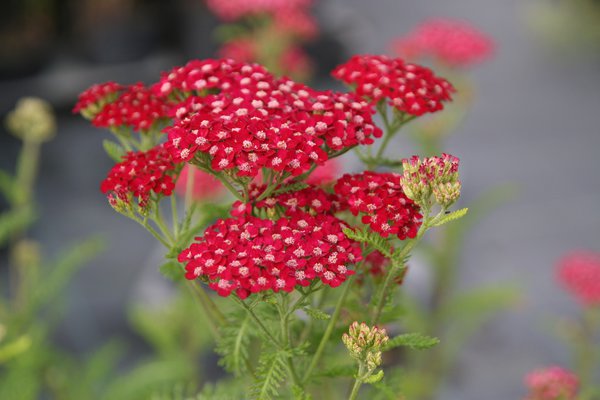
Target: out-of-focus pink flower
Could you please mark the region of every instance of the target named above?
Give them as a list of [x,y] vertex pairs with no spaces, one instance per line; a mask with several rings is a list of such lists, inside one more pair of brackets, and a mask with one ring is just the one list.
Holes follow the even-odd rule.
[[589,306],[600,305],[600,254],[588,251],[576,251],[565,256],[558,264],[557,273],[559,281],[582,303]]
[[311,175],[307,178],[306,183],[313,185],[325,185],[333,182],[341,171],[341,167],[339,161],[336,159],[330,159],[324,164],[315,168]]
[[232,21],[251,14],[265,13],[274,14],[283,9],[289,9],[308,8],[312,4],[312,0],[207,0],[206,3],[209,9],[220,18],[226,21]]
[[193,181],[192,198],[197,201],[205,200],[216,197],[222,193],[224,189],[220,181],[213,176],[205,172],[199,170],[193,166],[189,164],[184,166],[176,183],[175,188],[176,193],[182,197],[185,197],[190,170],[193,169]]
[[239,62],[255,62],[257,58],[257,44],[252,38],[240,37],[224,43],[219,52],[220,57],[225,58],[232,59]]
[[543,369],[536,370],[528,374],[525,378],[525,383],[529,390],[529,395],[523,400],[575,400],[579,386],[579,379],[573,373],[558,366],[553,366]]
[[468,67],[489,57],[493,51],[494,45],[490,37],[465,22],[443,19],[432,19],[423,23],[407,35],[397,40],[393,45],[394,49],[401,57],[414,60],[423,57],[429,57],[454,67]]
[[318,27],[315,18],[310,14],[306,8],[292,7],[278,9],[274,16],[275,27],[278,31],[291,33],[305,40],[311,40],[317,37],[318,33]]

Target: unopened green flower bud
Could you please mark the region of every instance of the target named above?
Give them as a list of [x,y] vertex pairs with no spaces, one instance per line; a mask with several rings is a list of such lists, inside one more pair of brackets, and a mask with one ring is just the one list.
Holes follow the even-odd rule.
[[350,327],[348,333],[344,333],[342,337],[343,342],[349,351],[351,356],[366,365],[369,371],[372,371],[381,364],[381,349],[386,344],[389,339],[386,333],[385,329],[381,329],[377,327],[370,327],[364,323],[354,322]]
[[441,183],[435,187],[434,186],[433,192],[436,202],[445,208],[450,207],[460,196],[461,184],[458,180],[454,182]]
[[28,97],[20,99],[14,110],[9,113],[6,119],[7,127],[12,134],[24,141],[28,141],[40,143],[50,140],[55,136],[56,130],[56,121],[50,104],[44,100],[32,97]]

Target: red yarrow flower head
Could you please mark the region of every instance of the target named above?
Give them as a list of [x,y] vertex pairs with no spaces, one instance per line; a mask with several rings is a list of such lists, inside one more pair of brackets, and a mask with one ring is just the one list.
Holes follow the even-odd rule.
[[579,389],[579,380],[576,375],[569,371],[557,366],[553,366],[547,368],[534,371],[528,374],[525,378],[525,383],[530,392],[524,400],[575,400]]
[[452,100],[451,95],[454,90],[453,86],[446,80],[437,76],[428,68],[415,64],[407,63],[398,58],[392,58],[381,55],[356,55],[347,62],[337,67],[332,73],[334,77],[354,87],[355,92],[359,95],[373,103],[378,103],[385,99],[388,103],[399,111],[415,116],[442,110],[444,102]]
[[321,214],[314,216],[303,212],[299,212],[274,221],[247,216],[218,221],[207,229],[202,237],[197,237],[195,241],[179,255],[178,260],[185,264],[187,280],[200,278],[208,282],[209,286],[221,296],[228,296],[233,293],[243,299],[254,293],[270,291],[278,291],[292,292],[296,286],[307,286],[317,280],[336,288],[355,272],[347,268],[360,260],[361,254],[360,246],[346,237],[342,231],[343,223],[332,216]]
[[167,147],[176,162],[191,162],[216,171],[225,171],[238,177],[256,177],[262,168],[268,168],[283,176],[298,176],[315,165],[322,165],[330,156],[359,144],[369,144],[373,142],[372,137],[381,137],[381,131],[372,122],[373,108],[355,95],[317,91],[287,79],[274,79],[271,75],[258,73],[233,82],[219,93],[189,98],[175,112],[178,119],[173,126],[164,129],[168,134]]
[[[205,201],[217,197],[224,192],[224,188],[221,182],[212,175],[198,169],[192,165],[186,164],[181,171],[175,187],[175,191],[180,197],[185,197],[189,186],[191,188],[191,198],[196,201]],[[188,184],[191,179],[191,184],[189,185]]]
[[371,229],[383,237],[395,235],[402,240],[415,237],[422,222],[422,217],[418,205],[406,196],[400,184],[400,175],[392,173],[381,173],[367,171],[354,175],[346,174],[338,180],[334,188],[343,208],[348,208],[353,215],[361,214],[363,223],[369,225]]
[[401,181],[402,188],[407,197],[411,199],[421,206],[430,206],[432,196],[438,204],[445,208],[449,207],[457,200],[460,195],[461,186],[458,173],[459,159],[449,154],[443,153],[441,157],[434,156],[421,159],[417,155],[403,161],[403,173]]
[[115,164],[101,184],[101,191],[107,195],[112,206],[118,209],[131,207],[136,203],[142,210],[147,207],[152,194],[170,196],[175,186],[174,182],[176,171],[176,167],[167,151],[161,145],[146,152],[130,152],[125,155],[122,162]]
[[588,251],[576,251],[567,255],[560,260],[557,270],[558,279],[568,291],[572,293],[584,306],[600,306],[600,254]]
[[81,113],[86,119],[93,119],[107,103],[115,101],[124,87],[118,83],[112,82],[108,82],[100,84],[95,84],[80,94],[77,102],[73,109],[73,113]]
[[112,128],[119,127],[129,127],[137,131],[144,132],[150,130],[156,122],[162,119],[166,120],[170,108],[160,99],[155,96],[150,89],[146,88],[141,82],[127,87],[123,91],[115,101],[107,103],[93,119],[92,122],[95,126],[100,127]]
[[396,41],[393,46],[398,55],[404,58],[413,60],[421,58],[432,58],[437,61],[452,67],[467,67],[487,59],[493,51],[494,43],[487,35],[465,22],[445,19],[433,19],[424,22],[413,31]]

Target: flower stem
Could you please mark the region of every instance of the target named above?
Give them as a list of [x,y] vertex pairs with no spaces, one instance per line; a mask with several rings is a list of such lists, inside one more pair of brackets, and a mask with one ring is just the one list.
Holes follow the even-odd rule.
[[363,365],[361,362],[359,365],[359,369],[357,374],[355,380],[351,393],[349,397],[349,400],[353,400],[357,399],[360,388],[363,384],[362,380],[363,370]]
[[271,333],[265,326],[258,316],[254,312],[244,301],[233,295],[233,299],[245,309],[270,341],[274,344],[277,348],[282,349],[282,345]]
[[[390,290],[394,277],[404,265],[397,262],[392,264],[392,268],[388,272],[383,285],[374,298],[378,300],[373,317],[371,321],[371,325],[377,325],[379,321],[385,302],[389,290]],[[419,241],[422,237],[429,226],[430,221],[428,217],[428,211],[425,212],[424,220],[415,238],[406,243],[406,245],[401,249],[399,254],[392,256],[398,261],[404,259]]]
[[305,373],[303,379],[303,383],[306,383],[311,376],[312,372],[319,362],[326,345],[332,333],[339,318],[342,307],[357,275],[355,274],[348,279],[337,303],[334,311],[329,321],[329,323],[308,368]]

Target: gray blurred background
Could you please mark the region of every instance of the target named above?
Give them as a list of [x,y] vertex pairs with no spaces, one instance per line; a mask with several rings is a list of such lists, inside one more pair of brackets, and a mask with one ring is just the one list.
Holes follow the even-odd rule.
[[[583,43],[559,49],[536,28],[534,2],[511,0],[417,0],[320,0],[315,8],[324,36],[308,50],[324,64],[317,82],[322,86],[333,84],[325,74],[335,65],[355,53],[389,53],[389,42],[430,16],[466,19],[495,38],[496,57],[471,71],[478,97],[464,124],[448,142],[447,151],[462,158],[463,205],[494,186],[511,183],[519,189],[516,196],[478,224],[467,242],[461,276],[462,287],[509,283],[523,292],[518,308],[499,315],[469,342],[441,398],[452,400],[514,400],[524,395],[522,376],[537,366],[569,363],[566,349],[547,329],[547,322],[556,316],[574,314],[579,307],[556,284],[553,271],[558,258],[571,249],[600,250],[600,49]],[[59,131],[57,138],[44,146],[37,196],[42,208],[33,235],[43,243],[50,258],[66,245],[99,232],[107,239],[107,249],[77,275],[69,290],[66,317],[59,330],[58,343],[76,352],[87,353],[111,336],[132,336],[125,315],[128,305],[138,300],[160,302],[167,286],[157,269],[160,253],[151,237],[133,223],[112,211],[98,187],[112,163],[103,153],[101,142],[109,136],[70,112],[78,93],[94,83],[113,80],[123,83],[157,80],[160,72],[191,59],[214,55],[215,45],[210,33],[217,23],[199,0],[157,1],[125,1],[118,13],[100,6],[93,16],[81,10],[83,2],[45,1],[40,11],[27,11],[32,30],[20,32],[15,27],[21,2],[3,2],[0,73],[0,115],[4,115],[22,95],[35,95],[50,100],[58,111]],[[19,143],[0,128],[0,168],[13,169]],[[394,154],[411,155],[406,140],[396,138]],[[415,285],[427,277],[414,274]]]

